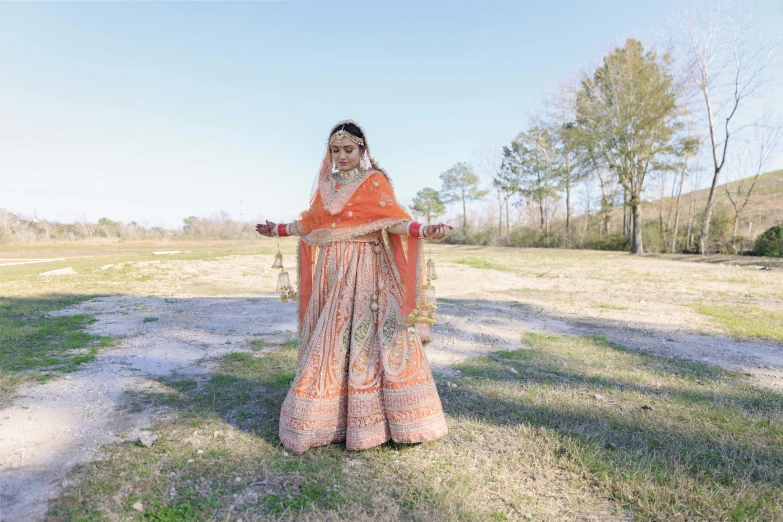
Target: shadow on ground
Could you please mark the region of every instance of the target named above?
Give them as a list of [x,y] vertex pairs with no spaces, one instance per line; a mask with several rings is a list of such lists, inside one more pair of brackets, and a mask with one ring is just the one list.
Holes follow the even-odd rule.
[[[562,483],[584,484],[593,499],[617,507],[606,519],[617,518],[623,508],[645,517],[723,518],[746,519],[779,515],[783,471],[783,397],[751,385],[745,376],[692,362],[672,360],[633,352],[598,337],[580,338],[597,331],[534,312],[523,303],[497,306],[481,300],[450,300],[441,306],[446,325],[434,327],[432,337],[455,334],[485,346],[469,355],[486,355],[459,363],[451,385],[442,377],[438,383],[451,432],[447,439],[419,449],[389,444],[363,455],[368,466],[356,475],[363,480],[372,477],[392,492],[385,511],[409,518],[437,518],[438,511],[476,520],[490,513],[524,513],[526,504],[489,503],[484,512],[468,501],[482,488],[472,482],[510,466],[498,451],[532,460],[543,458],[563,474]],[[111,390],[110,406],[123,408],[123,416],[151,410],[176,414],[172,426],[201,426],[214,420],[234,428],[252,451],[246,454],[213,443],[208,464],[196,462],[191,438],[167,434],[151,449],[121,444],[109,450],[126,456],[108,462],[101,473],[81,468],[74,477],[78,484],[66,490],[54,504],[53,518],[65,519],[89,512],[86,499],[98,500],[95,506],[127,512],[138,498],[159,511],[191,505],[196,516],[216,516],[238,502],[231,495],[246,495],[245,508],[276,517],[298,512],[337,514],[360,505],[362,517],[382,516],[373,507],[379,489],[363,485],[342,471],[353,457],[337,447],[314,450],[301,457],[283,456],[277,435],[280,406],[297,367],[295,346],[278,347],[292,336],[293,308],[272,298],[174,298],[103,296],[68,310],[97,317],[89,332],[120,337],[119,345],[100,351],[73,376],[82,379],[82,399],[97,401],[106,388],[125,380],[158,383],[144,388],[127,384]],[[252,493],[247,483],[222,484],[251,464],[268,476],[264,491]],[[527,319],[540,322],[543,318],[574,337],[525,336]],[[469,455],[481,452],[499,468],[466,476],[458,472]],[[451,492],[434,487],[435,461],[417,462],[424,453],[435,454],[438,470],[450,470],[464,482],[450,482]],[[527,487],[524,476],[508,472],[513,482],[495,487],[509,489],[511,498]],[[58,380],[33,388],[33,400],[45,401],[48,393],[58,393]],[[508,330],[516,340],[473,329],[476,321]],[[210,469],[212,494],[206,494],[197,477]],[[142,480],[153,468],[176,473],[176,486],[167,474]],[[624,328],[619,324],[601,329],[607,339]],[[558,512],[587,520],[573,505]],[[508,440],[504,449],[480,440]],[[130,491],[122,489],[136,477],[140,483]],[[541,454],[525,454],[535,441]],[[47,404],[51,412],[69,404]],[[742,349],[745,342],[724,338]],[[318,489],[325,481],[336,486]],[[462,501],[453,492],[465,492]]]

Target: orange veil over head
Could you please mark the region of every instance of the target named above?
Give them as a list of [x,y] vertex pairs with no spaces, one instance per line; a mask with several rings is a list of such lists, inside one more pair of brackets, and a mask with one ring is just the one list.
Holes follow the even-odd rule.
[[[299,300],[299,321],[303,318],[311,295],[317,249],[333,241],[348,241],[360,238],[377,240],[393,259],[397,280],[403,292],[403,315],[408,316],[416,307],[421,291],[421,274],[423,269],[421,239],[385,233],[387,228],[412,220],[397,200],[389,176],[377,163],[371,155],[367,136],[363,129],[353,120],[343,120],[331,128],[327,142],[327,147],[314,183],[309,209],[301,214],[297,224],[301,233],[298,250]],[[364,161],[368,167],[367,174],[360,179],[346,183],[336,188],[331,185],[331,156],[328,145],[328,140],[337,128],[350,123],[357,126],[364,136]]]

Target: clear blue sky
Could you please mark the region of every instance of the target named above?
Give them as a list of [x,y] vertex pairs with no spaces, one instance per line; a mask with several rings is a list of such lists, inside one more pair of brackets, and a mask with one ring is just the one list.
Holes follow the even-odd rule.
[[[677,2],[578,2],[476,3],[193,3],[0,3],[0,209],[60,221],[106,218],[177,227],[187,215],[205,216],[222,209],[239,218],[239,200],[244,198],[245,218],[291,219],[305,207],[330,125],[343,118],[353,118],[365,126],[375,158],[389,171],[401,200],[407,202],[423,186],[439,187],[438,175],[457,161],[472,161],[487,145],[508,143],[523,127],[549,89],[581,69],[591,69],[612,46],[634,36],[647,44],[660,44]],[[752,4],[757,18],[766,29],[783,28],[783,5],[778,0]],[[768,94],[779,115],[783,110],[780,81]]]

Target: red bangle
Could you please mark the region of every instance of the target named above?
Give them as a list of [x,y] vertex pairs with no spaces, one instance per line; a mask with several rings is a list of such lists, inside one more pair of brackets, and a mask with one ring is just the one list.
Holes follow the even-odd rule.
[[418,222],[411,222],[408,227],[408,235],[412,237],[419,238],[420,236],[420,230],[422,226],[422,224]]
[[277,225],[277,235],[281,237],[284,237],[289,236],[287,229],[287,224],[282,223]]

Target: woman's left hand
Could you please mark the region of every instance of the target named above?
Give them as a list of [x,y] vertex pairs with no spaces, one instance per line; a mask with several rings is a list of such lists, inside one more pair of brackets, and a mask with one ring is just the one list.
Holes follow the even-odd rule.
[[449,225],[441,223],[433,225],[427,225],[427,239],[441,239],[445,237],[449,231],[453,229],[453,227]]

